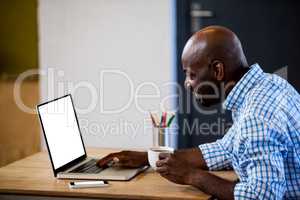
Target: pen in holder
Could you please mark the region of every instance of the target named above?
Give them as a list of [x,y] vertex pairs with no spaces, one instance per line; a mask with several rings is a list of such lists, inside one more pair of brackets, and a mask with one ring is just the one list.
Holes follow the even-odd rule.
[[170,126],[175,116],[175,114],[171,114],[169,118],[168,117],[168,113],[163,111],[160,122],[156,114],[152,114],[149,110],[150,114],[150,115],[153,125],[152,131],[153,135],[153,147],[163,146],[167,146],[169,143],[169,141],[167,141],[166,142],[166,137],[169,140],[171,131],[169,130],[171,129]]

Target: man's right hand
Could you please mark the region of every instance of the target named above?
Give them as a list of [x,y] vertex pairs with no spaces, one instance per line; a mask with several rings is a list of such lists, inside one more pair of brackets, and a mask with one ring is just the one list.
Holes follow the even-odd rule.
[[99,167],[107,167],[109,163],[113,162],[114,163],[113,166],[128,168],[136,168],[141,167],[147,165],[149,165],[148,161],[147,152],[129,151],[122,151],[120,152],[112,153],[101,159],[97,163]]

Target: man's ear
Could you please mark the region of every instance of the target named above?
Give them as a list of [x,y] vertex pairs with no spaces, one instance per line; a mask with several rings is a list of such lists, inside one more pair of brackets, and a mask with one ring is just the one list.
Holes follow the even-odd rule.
[[214,60],[212,64],[214,72],[214,74],[215,78],[219,81],[222,81],[223,80],[225,75],[224,70],[224,65],[221,61],[217,60]]

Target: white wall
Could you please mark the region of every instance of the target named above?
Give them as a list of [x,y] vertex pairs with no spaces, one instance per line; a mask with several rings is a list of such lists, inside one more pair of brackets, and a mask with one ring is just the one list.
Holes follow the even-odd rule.
[[[168,94],[172,94],[172,90],[163,84],[173,80],[174,68],[172,62],[172,42],[173,37],[172,20],[172,0],[43,0],[39,0],[39,36],[41,79],[41,100],[44,101],[71,92],[74,98],[78,111],[89,106],[94,107],[90,112],[85,113],[79,112],[79,117],[86,146],[136,148],[151,147],[151,128],[144,130],[145,126],[151,127],[147,112],[141,112],[135,104],[136,102],[146,110],[160,110],[160,104]],[[140,94],[157,94],[156,98],[148,98],[136,101],[131,99],[137,96],[130,92],[137,92],[137,88],[144,82],[151,82],[158,86],[159,92],[152,86],[141,87]],[[101,105],[106,109],[114,109],[122,107],[128,103],[128,108],[115,114],[104,113]],[[127,78],[119,74],[105,73],[105,70],[116,70],[126,74]],[[144,126],[144,119],[148,120]],[[106,75],[101,78],[102,73]],[[125,127],[127,121],[127,132]],[[129,86],[132,81],[132,88]]]

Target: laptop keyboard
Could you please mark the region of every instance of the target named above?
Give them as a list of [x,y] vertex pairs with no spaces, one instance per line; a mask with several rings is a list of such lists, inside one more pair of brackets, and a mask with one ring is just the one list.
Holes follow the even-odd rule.
[[97,160],[93,159],[91,159],[91,160],[81,165],[69,172],[70,173],[92,173],[92,174],[101,172],[103,169],[97,166]]

